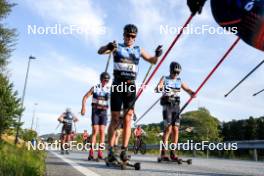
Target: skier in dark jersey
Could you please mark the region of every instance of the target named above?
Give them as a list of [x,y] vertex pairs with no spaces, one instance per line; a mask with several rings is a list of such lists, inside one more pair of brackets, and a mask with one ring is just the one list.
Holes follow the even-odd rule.
[[73,122],[74,123],[78,121],[78,118],[72,113],[70,108],[67,108],[66,111],[59,116],[58,121],[63,124],[61,135],[61,154],[64,154],[64,150],[66,154],[69,154],[69,143],[71,140],[71,135]]
[[86,111],[85,105],[86,105],[87,100],[91,95],[92,97],[92,116],[91,118],[92,122],[92,126],[91,147],[89,153],[88,160],[93,160],[94,158],[94,150],[96,143],[97,134],[100,134],[100,141],[98,153],[98,159],[103,159],[103,151],[105,144],[105,128],[107,124],[107,112],[109,104],[110,91],[110,87],[108,83],[110,79],[110,75],[106,72],[102,72],[100,76],[100,84],[94,86],[85,94],[83,98],[82,103],[81,115],[85,115]]
[[[111,110],[112,116],[110,125],[108,129],[108,139],[109,147],[108,160],[113,161],[116,159],[114,154],[113,147],[115,142],[114,139],[115,132],[119,125],[120,117],[120,112],[123,105],[124,112],[127,112],[123,120],[123,137],[122,150],[120,156],[121,160],[125,162],[129,158],[126,153],[128,146],[129,139],[131,135],[131,122],[134,112],[134,101],[136,97],[136,90],[135,83],[137,75],[138,67],[139,62],[141,57],[148,62],[152,64],[156,64],[158,59],[162,53],[161,46],[157,47],[156,51],[154,56],[149,54],[142,48],[138,46],[134,45],[138,30],[136,26],[132,24],[129,24],[124,27],[124,34],[123,32],[124,42],[120,43],[111,42],[105,46],[102,46],[98,51],[99,54],[107,54],[113,51],[114,61],[114,77],[111,89]],[[121,87],[124,91],[119,91],[117,87]]]

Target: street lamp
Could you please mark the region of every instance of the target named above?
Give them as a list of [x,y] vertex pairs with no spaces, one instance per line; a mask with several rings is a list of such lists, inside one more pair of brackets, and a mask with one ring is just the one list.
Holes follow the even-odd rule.
[[34,106],[32,119],[31,126],[31,130],[33,130],[33,127],[35,119],[36,105],[37,107],[38,103],[34,103]]
[[[29,56],[27,70],[25,79],[23,92],[22,96],[21,103],[22,108],[24,108],[24,102],[26,91],[28,79],[29,72],[31,59],[32,60],[35,60],[36,58],[32,56]],[[19,117],[16,131],[15,144],[19,143],[18,142],[19,129],[19,125],[21,122],[22,112],[21,115]]]

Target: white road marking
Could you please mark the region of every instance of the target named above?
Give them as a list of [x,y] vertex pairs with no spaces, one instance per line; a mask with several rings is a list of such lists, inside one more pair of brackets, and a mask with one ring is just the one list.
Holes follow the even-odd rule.
[[86,176],[100,176],[100,175],[82,166],[71,160],[64,157],[63,156],[51,151],[48,151],[65,162],[69,164],[74,168]]

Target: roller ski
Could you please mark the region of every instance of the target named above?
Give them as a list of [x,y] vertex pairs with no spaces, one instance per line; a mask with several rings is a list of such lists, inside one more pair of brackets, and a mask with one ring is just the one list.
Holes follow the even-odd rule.
[[181,158],[180,158],[174,154],[175,153],[171,151],[170,156],[171,157],[169,157],[165,155],[165,151],[162,151],[162,155],[156,160],[160,163],[163,162],[175,162],[180,165],[180,164],[187,163],[189,165],[193,164],[192,163],[192,159],[189,159],[185,160]]
[[137,163],[133,164],[129,162],[130,158],[131,158],[130,156],[126,154],[126,151],[122,151],[120,155],[120,159],[116,159],[119,157],[114,154],[115,153],[110,153],[106,159],[105,158],[106,166],[109,167],[118,167],[122,170],[124,170],[128,168],[126,167],[131,167],[135,169],[136,170],[140,170],[140,163]]
[[165,162],[174,162],[180,165],[180,164],[187,163],[189,165],[193,164],[192,163],[192,159],[189,159],[185,160],[181,158],[178,158],[172,159],[168,157],[160,157],[156,160],[160,163]]
[[103,156],[103,153],[100,149],[98,152],[98,157],[96,158],[95,159],[93,150],[90,150],[89,152],[88,161],[93,161],[98,162],[106,160],[105,159]]

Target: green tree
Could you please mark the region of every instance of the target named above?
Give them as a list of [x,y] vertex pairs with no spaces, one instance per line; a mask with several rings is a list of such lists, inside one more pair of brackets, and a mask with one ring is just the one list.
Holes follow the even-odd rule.
[[257,119],[257,139],[262,140],[264,139],[264,117],[259,117],[261,118]]
[[6,0],[0,0],[0,73],[3,73],[4,70],[6,70],[6,67],[8,63],[8,58],[9,58],[14,46],[15,42],[15,35],[16,37],[15,29],[11,29],[4,27],[3,22],[3,21],[11,11],[11,9],[15,4],[8,3]]
[[185,141],[186,140],[191,139],[195,141],[201,141],[205,140],[212,141],[217,141],[221,140],[220,135],[220,122],[216,119],[218,118],[213,117],[210,113],[206,108],[200,108],[196,111],[194,111],[188,112],[182,115],[181,127],[183,128],[192,127],[192,132],[183,132],[180,137],[181,141]]
[[257,139],[257,121],[252,117],[250,117],[247,121],[246,119],[245,132],[245,140],[252,140]]
[[6,73],[7,68],[8,60],[13,49],[13,47],[15,43],[15,38],[16,34],[14,29],[10,29],[5,27],[3,23],[3,21],[11,11],[11,9],[14,5],[5,0],[0,0],[0,108],[0,140],[2,135],[7,129],[8,129],[15,126],[16,124],[16,119],[22,112],[22,111],[19,98],[17,98],[17,92],[13,90],[13,85],[9,80],[7,76],[7,71]]
[[19,97],[18,99],[17,96],[17,92],[13,92],[13,85],[9,83],[9,80],[4,75],[0,74],[0,119],[0,139],[4,131],[16,125],[16,120],[18,116],[22,113],[22,110]]

